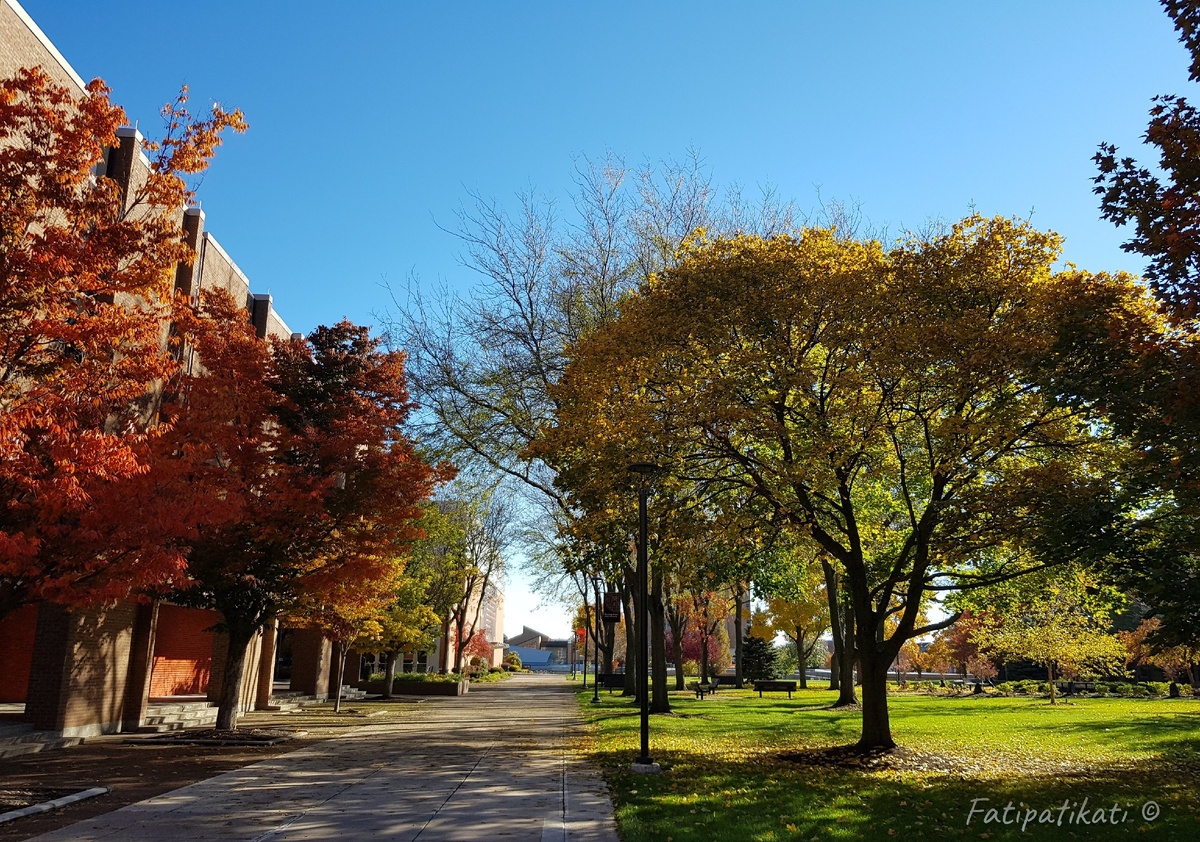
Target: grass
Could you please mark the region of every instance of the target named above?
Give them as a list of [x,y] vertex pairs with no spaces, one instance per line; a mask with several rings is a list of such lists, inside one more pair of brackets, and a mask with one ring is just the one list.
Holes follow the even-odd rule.
[[[1053,706],[1040,699],[964,695],[957,698],[900,693],[889,698],[893,735],[904,751],[874,767],[831,764],[817,749],[855,742],[862,718],[857,711],[828,709],[836,694],[819,690],[798,691],[790,701],[778,694],[761,698],[749,690],[724,690],[701,701],[689,693],[672,694],[673,714],[650,718],[651,755],[665,770],[661,775],[634,775],[628,768],[637,753],[640,717],[629,699],[602,693],[600,704],[591,704],[591,691],[579,693],[580,707],[589,724],[581,749],[603,769],[612,791],[623,842],[927,839],[1200,839],[1200,700],[1083,699]],[[1142,809],[1151,800],[1159,807],[1154,821],[1144,821]],[[1086,799],[1087,826],[1076,820]],[[1023,831],[1020,824],[1029,808],[1035,811]],[[807,762],[788,760],[787,755],[806,754]],[[997,816],[969,810],[997,808]],[[1095,821],[1102,807],[1105,822]]]

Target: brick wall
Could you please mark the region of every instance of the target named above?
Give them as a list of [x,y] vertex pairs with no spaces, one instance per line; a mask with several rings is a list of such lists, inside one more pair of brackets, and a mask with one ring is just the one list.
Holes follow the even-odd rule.
[[221,619],[217,612],[162,604],[159,610],[154,642],[154,649],[149,693],[151,698],[178,695],[198,695],[207,693],[212,668],[213,632],[207,631]]
[[119,731],[123,720],[129,673],[131,644],[137,612],[136,603],[125,602],[110,606],[73,610],[47,603],[40,605],[25,717],[39,729],[59,732],[66,736],[88,736]]
[[57,51],[36,25],[19,6],[4,0],[0,0],[0,76],[8,77],[21,67],[43,66],[54,81],[71,89],[82,95],[84,82]]
[[[44,605],[30,624],[36,627],[32,642],[15,632],[0,630],[0,677],[0,694],[16,695],[15,687],[25,683],[26,718],[37,727],[76,736],[113,732],[138,723],[152,680],[147,679],[151,651],[162,655],[157,692],[189,692],[202,684],[203,657],[169,634],[161,648],[155,644],[156,626],[154,614],[130,602],[115,606],[74,612],[56,606]],[[0,0],[0,76],[11,76],[19,67],[42,65],[54,80],[80,94],[85,84],[15,0]],[[182,287],[220,286],[229,290],[244,307],[252,303],[248,280],[212,237],[203,232],[203,216],[194,211],[185,217],[191,242],[199,246],[200,257],[195,272],[182,267],[176,276]],[[134,129],[121,129],[119,145],[109,153],[110,174],[128,193],[145,179],[147,164]],[[242,693],[244,709],[254,705],[261,641],[257,637],[251,646]],[[209,634],[209,691],[225,657],[223,637]],[[288,336],[287,326],[269,307],[261,312],[264,334]],[[183,637],[195,642],[194,630]]]
[[221,289],[227,292],[235,302],[250,309],[251,294],[249,280],[211,234],[206,231],[201,234],[200,262],[198,278],[195,284],[196,291],[214,289]]
[[63,703],[63,690],[69,670],[67,655],[70,641],[71,617],[65,608],[47,603],[39,606],[33,656],[25,710],[26,718],[41,730],[58,730],[61,723]]
[[291,636],[292,666],[290,688],[294,690],[320,697],[328,697],[330,690],[329,677],[332,660],[332,648],[330,642],[322,637],[320,632],[310,629],[294,629]]
[[69,668],[65,682],[61,731],[66,735],[87,735],[118,732],[124,717],[125,690],[129,672],[130,648],[137,607],[134,602],[122,602],[114,606],[80,610],[73,613],[69,653]]
[[[255,709],[258,684],[260,660],[263,636],[261,631],[252,638],[247,648],[239,697],[239,710],[246,711]],[[209,700],[215,702],[219,700],[228,650],[228,637],[224,634],[213,635],[212,659],[212,673],[207,695]]]
[[34,645],[38,611],[37,604],[19,609],[0,620],[0,702],[25,702],[28,688]]

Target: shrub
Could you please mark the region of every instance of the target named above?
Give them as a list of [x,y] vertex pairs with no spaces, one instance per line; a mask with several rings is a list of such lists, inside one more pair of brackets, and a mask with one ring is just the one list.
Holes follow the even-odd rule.
[[1151,695],[1166,696],[1169,694],[1169,682],[1146,682],[1144,685]]
[[456,683],[464,679],[461,674],[451,673],[444,675],[437,673],[422,673],[414,672],[412,673],[397,673],[394,679],[398,682],[449,682]]

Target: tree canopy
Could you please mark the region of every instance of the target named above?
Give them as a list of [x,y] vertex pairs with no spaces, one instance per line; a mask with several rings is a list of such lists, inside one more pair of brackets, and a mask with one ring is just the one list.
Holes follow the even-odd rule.
[[215,106],[209,118],[196,121],[186,110],[187,90],[163,111],[169,123],[165,140],[144,147],[152,156],[149,172],[129,190],[97,171],[126,117],[98,79],[77,99],[40,69],[24,69],[0,83],[0,355],[0,517],[0,616],[27,601],[49,599],[72,604],[115,599],[142,588],[166,588],[182,580],[183,566],[176,554],[155,551],[158,535],[153,524],[114,495],[118,481],[146,471],[157,414],[157,390],[177,365],[164,338],[163,323],[171,314],[175,266],[195,257],[182,238],[182,211],[192,197],[184,179],[205,169],[225,129],[245,130],[242,113]]
[[1059,341],[1076,302],[1153,313],[1153,306],[1131,278],[1052,270],[1060,240],[1018,221],[972,217],[933,237],[905,239],[890,250],[825,229],[805,229],[792,236],[691,237],[672,267],[652,277],[621,309],[620,318],[576,344],[563,381],[557,424],[582,441],[620,434],[655,443],[670,455],[672,470],[701,494],[729,492],[756,497],[781,522],[832,558],[842,571],[855,619],[864,695],[863,747],[892,745],[882,681],[904,642],[939,626],[919,623],[928,593],[1012,576],[1054,561],[1025,546],[1027,536],[1057,533],[1055,518],[1072,505],[1072,490],[1091,481],[1106,452],[1088,407],[1061,401],[1042,387],[1054,372],[1075,362]]

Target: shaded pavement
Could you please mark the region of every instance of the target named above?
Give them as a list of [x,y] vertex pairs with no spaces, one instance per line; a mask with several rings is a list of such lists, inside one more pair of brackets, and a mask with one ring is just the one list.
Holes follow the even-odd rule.
[[476,685],[465,696],[441,698],[414,707],[412,717],[399,724],[365,725],[341,737],[250,765],[34,838],[48,842],[158,842],[165,839],[193,842],[387,839],[409,842],[507,839],[552,842],[617,842],[609,793],[598,773],[573,756],[566,745],[581,724],[572,688],[559,676],[518,675],[497,684]]

